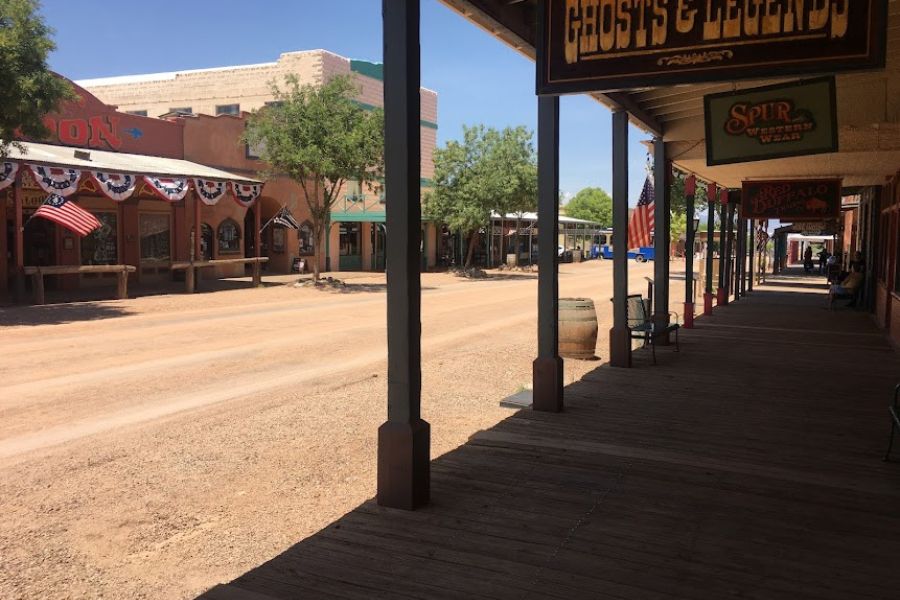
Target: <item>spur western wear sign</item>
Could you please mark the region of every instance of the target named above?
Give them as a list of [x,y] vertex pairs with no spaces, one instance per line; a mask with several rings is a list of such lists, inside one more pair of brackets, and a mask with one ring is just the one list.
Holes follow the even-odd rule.
[[539,0],[541,12],[537,53],[538,59],[537,92],[544,94],[614,90],[649,86],[758,77],[847,70],[884,67],[887,24],[887,0]]
[[795,83],[705,96],[706,153],[708,166],[832,152],[838,151],[838,132],[836,118],[834,77]]
[[751,181],[743,183],[742,192],[741,214],[743,218],[754,219],[776,219],[788,222],[815,221],[836,218],[840,215],[841,205],[841,179],[825,179],[820,180]]

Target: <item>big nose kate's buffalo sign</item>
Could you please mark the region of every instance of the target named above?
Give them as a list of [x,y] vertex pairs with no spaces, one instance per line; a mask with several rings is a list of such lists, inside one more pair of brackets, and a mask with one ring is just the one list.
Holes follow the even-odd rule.
[[836,218],[840,215],[841,205],[841,191],[842,187],[840,179],[816,180],[752,181],[743,183],[742,190],[741,216],[748,219],[776,219],[788,222],[818,221]]
[[884,67],[887,24],[887,0],[540,0],[538,48],[537,89],[539,95],[612,90],[661,85],[784,75],[833,72]]

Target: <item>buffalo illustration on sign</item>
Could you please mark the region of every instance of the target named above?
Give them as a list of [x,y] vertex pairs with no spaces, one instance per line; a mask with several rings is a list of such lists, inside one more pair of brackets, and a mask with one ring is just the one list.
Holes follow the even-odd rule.
[[775,68],[779,76],[878,68],[885,65],[888,0],[538,0],[540,29],[537,42],[537,93],[554,94],[613,90],[662,85],[771,76]]
[[836,218],[840,215],[841,203],[841,179],[823,179],[816,180],[752,181],[743,183],[742,192],[741,214],[744,219],[776,219],[788,222],[817,221]]
[[834,77],[823,78],[705,96],[706,153],[708,166],[832,152],[838,151],[838,135]]

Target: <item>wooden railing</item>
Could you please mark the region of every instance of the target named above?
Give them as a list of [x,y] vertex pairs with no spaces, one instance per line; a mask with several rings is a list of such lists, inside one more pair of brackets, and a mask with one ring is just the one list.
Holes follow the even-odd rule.
[[117,299],[127,299],[127,290],[128,274],[136,272],[137,268],[131,265],[117,265],[79,265],[67,266],[63,265],[45,266],[24,266],[24,273],[32,277],[33,286],[34,304],[39,305],[45,304],[44,275],[75,275],[89,273],[117,273]]
[[196,269],[233,264],[253,264],[253,286],[258,287],[261,283],[261,264],[268,261],[269,257],[249,257],[247,258],[217,259],[198,261],[182,261],[171,263],[171,270],[185,270],[186,274],[185,279],[187,293],[193,293],[196,288]]

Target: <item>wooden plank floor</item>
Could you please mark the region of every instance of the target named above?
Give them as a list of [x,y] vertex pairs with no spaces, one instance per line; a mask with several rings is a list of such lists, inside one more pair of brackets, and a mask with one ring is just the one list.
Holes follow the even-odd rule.
[[234,598],[360,599],[367,598],[638,599],[900,599],[900,451],[894,464],[881,462],[889,431],[888,402],[900,375],[897,355],[866,314],[850,310],[827,311],[821,289],[802,279],[781,279],[699,321],[695,330],[682,332],[682,353],[660,348],[658,366],[652,367],[644,351],[636,350],[634,370],[599,368],[566,390],[567,411],[562,415],[521,411],[432,463],[432,506],[415,513],[382,509],[370,501],[267,563],[202,596],[208,600]]

